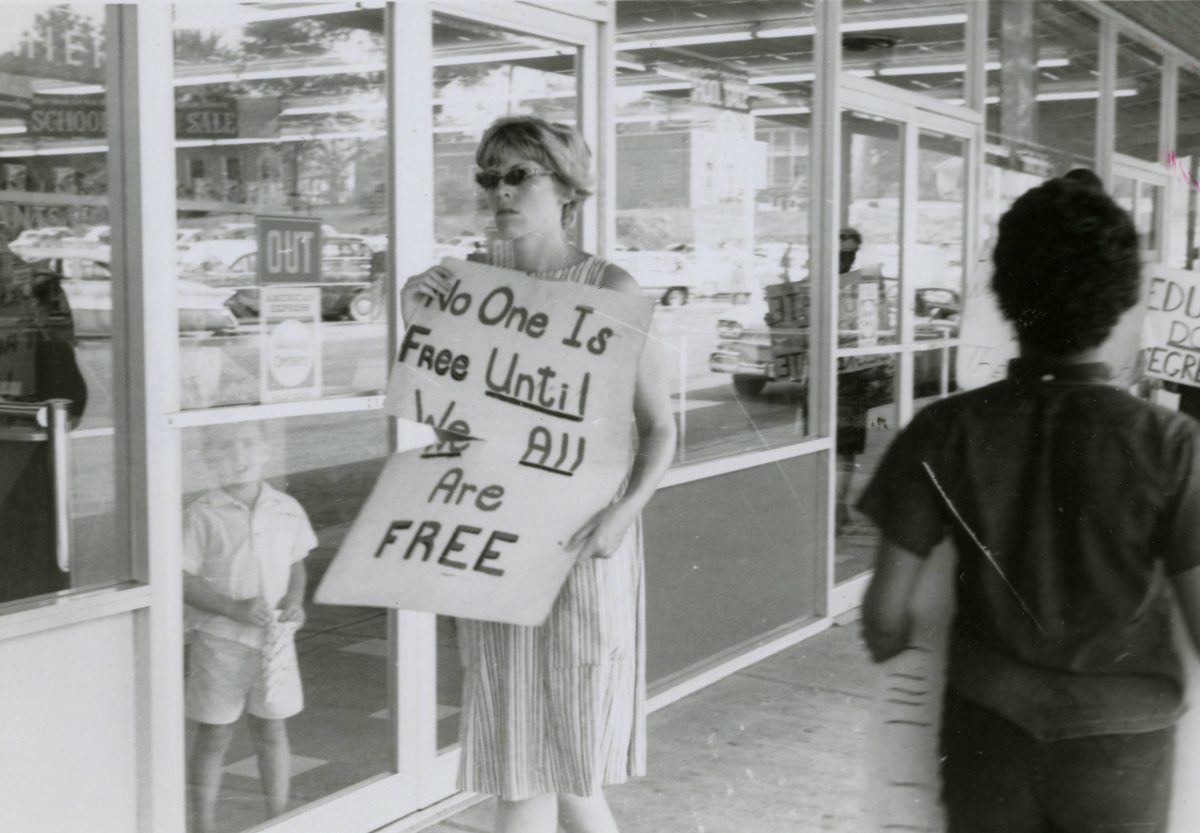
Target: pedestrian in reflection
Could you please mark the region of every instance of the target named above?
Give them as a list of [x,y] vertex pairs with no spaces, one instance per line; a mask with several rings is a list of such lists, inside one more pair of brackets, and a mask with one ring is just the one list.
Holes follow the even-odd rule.
[[[853,520],[848,501],[849,493],[857,467],[857,456],[865,452],[867,435],[867,412],[870,406],[870,394],[874,390],[873,379],[875,370],[842,373],[839,367],[838,381],[836,446],[837,464],[835,534],[842,535]],[[853,295],[855,281],[861,276],[852,270],[863,239],[860,232],[852,227],[843,227],[839,232],[839,330],[857,332],[857,306]]]
[[184,594],[190,626],[185,714],[197,723],[189,764],[192,829],[201,833],[215,831],[215,812],[226,752],[243,711],[248,712],[248,725],[256,753],[269,817],[286,811],[290,784],[290,751],[285,719],[302,711],[303,698],[293,636],[305,619],[303,604],[306,582],[305,556],[318,543],[304,511],[296,500],[270,487],[262,478],[269,452],[261,423],[240,423],[207,429],[203,439],[203,455],[221,483],[188,506],[184,514]]
[[1200,647],[1200,424],[1134,397],[1113,385],[1097,354],[1121,315],[1138,300],[1140,264],[1137,235],[1129,216],[1095,185],[1064,178],[1050,181],[1025,193],[1000,220],[992,287],[1019,340],[1020,357],[1010,362],[1007,380],[930,404],[895,440],[859,505],[882,531],[877,566],[863,605],[863,631],[872,656],[880,662],[906,649],[916,615],[910,600],[923,560],[949,530],[958,551],[956,596],[941,733],[943,792],[951,833],[1130,830],[1165,831],[1172,778],[1174,726],[1183,709],[1183,675],[1171,638],[1168,583],[1173,584],[1194,643]]
[[[76,361],[73,319],[59,276],[47,271],[45,262],[28,262],[10,250],[8,229],[0,225],[0,402],[38,403],[53,399],[67,399],[72,425],[79,421],[87,401],[87,387]],[[56,563],[57,535],[54,525],[55,483],[49,442],[33,440],[45,430],[27,420],[1,417],[7,430],[0,442],[0,530],[6,531],[0,537],[0,604],[67,589],[70,576]]]
[[[624,489],[571,538],[567,546],[578,553],[577,561],[546,622],[537,628],[459,619],[458,630],[465,668],[459,789],[497,795],[496,830],[500,833],[554,833],[560,826],[571,833],[612,833],[618,829],[601,788],[645,773],[644,597],[640,515],[670,463],[676,441],[663,358],[654,339],[648,339],[637,372],[632,421],[636,427],[637,451]],[[640,297],[639,286],[626,271],[573,245],[566,234],[588,191],[590,152],[576,129],[529,116],[498,119],[485,133],[476,154],[479,182],[495,220],[497,237],[486,256],[491,264],[527,273],[530,280],[574,281]],[[450,272],[439,265],[407,281],[402,298],[406,317],[419,305],[450,291]]]

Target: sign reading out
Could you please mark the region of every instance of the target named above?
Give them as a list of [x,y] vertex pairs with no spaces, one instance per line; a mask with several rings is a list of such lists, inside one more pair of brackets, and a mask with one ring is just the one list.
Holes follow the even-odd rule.
[[446,258],[453,277],[449,295],[414,312],[400,345],[388,388],[387,409],[392,415],[438,429],[439,444],[392,456],[315,594],[321,603],[389,606],[533,626],[544,621],[578,553],[564,549],[568,540],[587,520],[617,497],[631,462],[632,404],[636,370],[654,305],[648,299],[578,284],[534,280],[521,273]]
[[1148,277],[1146,311],[1143,332],[1144,369],[1148,376],[1192,386],[1200,386],[1200,275],[1185,270],[1163,269],[1161,273]]
[[321,221],[316,218],[257,216],[256,220],[257,244],[257,269],[259,282],[264,284],[277,283],[283,284],[316,283],[321,280]]

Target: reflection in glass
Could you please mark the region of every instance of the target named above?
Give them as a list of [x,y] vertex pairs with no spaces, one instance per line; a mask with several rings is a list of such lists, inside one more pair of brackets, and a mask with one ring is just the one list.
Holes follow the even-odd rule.
[[[181,396],[184,409],[377,392],[386,382],[384,287],[386,256],[386,158],[383,11],[361,8],[338,14],[256,14],[253,5],[231,6],[218,16],[203,6],[177,6],[175,32],[178,290],[181,308]],[[264,281],[311,288],[313,297],[299,317],[304,336],[283,316],[271,315],[280,306],[262,303]],[[312,249],[303,264],[276,264],[279,253],[306,251],[271,218],[307,218]],[[220,321],[214,315],[185,327],[184,298],[233,315]],[[279,373],[280,367],[305,365],[307,373]],[[268,249],[260,263],[260,239]]]
[[900,263],[900,202],[902,190],[902,125],[872,115],[846,111],[842,116],[844,150],[842,163],[843,197],[842,252],[846,254],[848,237],[859,241],[850,266],[842,263],[843,273],[839,283],[839,346],[847,348],[897,343]]
[[967,217],[965,140],[921,130],[918,138],[917,175],[916,251],[910,255],[909,262],[912,266],[914,339],[921,340],[958,337],[964,286],[964,237]]
[[1116,115],[1114,142],[1116,152],[1153,162],[1160,162],[1160,107],[1162,83],[1162,57],[1149,47],[1124,35],[1118,35],[1117,78],[1114,92]]
[[387,451],[384,417],[375,413],[208,426],[183,432],[185,599],[187,603],[186,709],[189,720],[189,806],[192,831],[238,831],[391,769],[387,616],[383,610],[310,604],[311,594],[381,470]]
[[898,357],[885,354],[838,358],[836,448],[837,460],[835,535],[835,582],[843,582],[871,568],[879,537],[875,526],[853,507],[881,461],[883,453],[899,428],[897,377]]
[[655,319],[673,378],[673,401],[680,438],[677,462],[695,462],[793,443],[808,435],[808,199],[813,39],[811,8],[796,6],[762,20],[753,4],[712,5],[712,19],[693,5],[664,6],[651,17],[631,4],[617,4],[617,243],[608,255],[640,283],[646,295],[664,306]]
[[988,4],[989,16],[988,43],[989,55],[998,55],[999,64],[987,74],[986,113],[989,143],[1002,147],[1007,168],[1047,178],[1075,167],[1089,167],[1094,163],[1097,102],[1099,98],[1099,25],[1082,4],[1068,4],[1045,0]]
[[[963,0],[924,7],[908,0],[845,0],[843,4],[842,35],[844,71],[852,75],[869,78],[910,92],[933,97],[953,105],[963,105],[966,64],[965,37],[968,3]],[[989,69],[998,68],[998,59],[989,60]]]
[[[5,5],[5,25],[0,28],[0,62],[3,66],[0,100],[0,402],[29,404],[55,397],[70,399],[69,476],[53,478],[48,436],[25,415],[10,413],[0,419],[0,527],[8,531],[0,548],[0,602],[24,599],[60,590],[85,588],[131,577],[129,550],[116,542],[112,388],[113,283],[123,279],[110,273],[111,232],[107,188],[105,57],[106,26],[103,5],[56,5]],[[67,495],[67,517],[54,518],[55,496]]]
[[1197,235],[1200,230],[1200,186],[1200,159],[1194,151],[1200,144],[1200,75],[1187,69],[1181,69],[1178,74],[1178,105],[1177,134],[1170,146],[1174,155],[1167,158],[1171,176],[1177,179],[1178,187],[1171,189],[1170,214],[1167,265],[1175,268],[1196,269],[1200,260],[1200,240]]
[[956,362],[957,347],[920,350],[914,353],[913,410],[914,414],[930,403],[944,397],[957,390],[955,361]]

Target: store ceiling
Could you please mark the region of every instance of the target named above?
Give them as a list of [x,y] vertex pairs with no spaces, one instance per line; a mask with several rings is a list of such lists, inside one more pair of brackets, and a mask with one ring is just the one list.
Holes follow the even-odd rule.
[[1105,4],[1154,33],[1168,43],[1193,54],[1200,54],[1200,3],[1182,0],[1108,0]]

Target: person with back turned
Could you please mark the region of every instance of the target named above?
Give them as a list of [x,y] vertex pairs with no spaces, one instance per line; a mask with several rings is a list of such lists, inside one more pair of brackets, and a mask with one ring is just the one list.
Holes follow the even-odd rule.
[[1010,363],[1007,379],[930,405],[897,437],[858,506],[882,530],[876,570],[864,602],[862,629],[874,660],[885,661],[908,646],[913,621],[912,590],[923,560],[949,530],[957,549],[956,594],[941,731],[943,794],[951,833],[1165,831],[1174,757],[1174,727],[1183,709],[1183,672],[1171,638],[1168,587],[1173,586],[1194,644],[1200,644],[1200,424],[1129,395],[1112,384],[1097,354],[1121,315],[1138,301],[1140,270],[1137,235],[1129,216],[1096,186],[1073,177],[1052,180],[1025,193],[1000,220],[992,288],[1018,336],[1021,356]]

